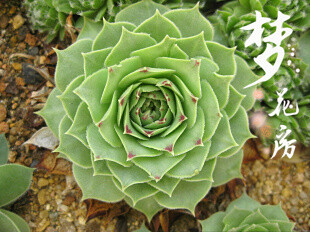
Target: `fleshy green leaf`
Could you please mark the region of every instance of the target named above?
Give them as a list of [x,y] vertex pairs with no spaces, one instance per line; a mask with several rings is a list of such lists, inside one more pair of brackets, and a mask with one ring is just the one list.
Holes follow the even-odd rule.
[[66,114],[61,101],[60,100],[57,96],[61,96],[61,92],[58,88],[54,88],[50,94],[48,99],[47,100],[43,109],[35,113],[43,117],[47,125],[51,130],[56,137],[59,138],[59,126],[61,121]]
[[151,17],[146,20],[137,27],[134,31],[134,32],[141,33],[147,33],[158,42],[162,41],[167,35],[174,38],[180,38],[181,34],[177,27],[175,26],[173,22],[161,15],[159,11],[157,10],[156,9],[156,13]]
[[110,202],[117,202],[123,199],[124,195],[115,185],[113,181],[111,176],[93,175],[93,169],[91,168],[86,169],[74,164],[73,165],[73,172],[75,179],[82,190],[83,195],[82,199],[96,199],[101,201]]
[[123,135],[123,130],[118,127],[115,124],[115,130],[120,138],[125,149],[126,150],[128,159],[130,159],[136,157],[152,157],[161,155],[163,152],[143,146],[137,141],[137,139],[130,135],[124,134]]
[[175,188],[178,184],[180,181],[180,179],[168,177],[169,176],[164,176],[164,177],[160,179],[160,180],[156,182],[157,181],[152,181],[148,182],[148,184],[155,188],[159,189],[160,191],[169,195],[170,197],[173,192]]
[[77,41],[80,40],[85,39],[89,39],[94,40],[100,31],[103,25],[102,21],[96,22],[92,20],[85,17],[84,18],[84,25],[81,31],[78,36]]
[[217,64],[212,61],[212,60],[204,58],[201,59],[201,63],[200,74],[201,78],[207,80],[210,85],[212,88],[218,100],[220,109],[222,109],[227,103],[227,102],[230,98],[230,91],[229,93],[230,82],[232,81],[233,77],[232,75],[221,75],[217,73],[219,69]]
[[160,57],[156,59],[156,67],[158,68],[162,68],[171,69],[176,71],[176,74],[188,88],[194,96],[199,97],[201,96],[201,92],[200,79],[199,74],[200,60],[190,59],[192,60],[183,60],[172,58],[164,57]]
[[92,50],[96,51],[97,50],[103,49],[110,48],[115,46],[119,40],[121,36],[123,27],[130,31],[134,30],[135,26],[133,24],[126,22],[111,23],[107,22],[104,18],[104,25],[102,29],[98,34],[93,43]]
[[102,69],[88,77],[79,87],[74,90],[75,95],[76,94],[87,104],[94,122],[98,123],[103,116],[103,115],[105,111],[104,105],[101,104],[101,98],[107,79],[108,74],[108,70],[106,69]]
[[1,188],[0,195],[0,207],[5,206],[15,201],[25,193],[30,186],[32,177],[32,172],[33,174],[34,169],[19,165],[15,164],[5,164],[1,166],[0,167],[0,190]]
[[232,202],[231,202],[226,211],[228,213],[236,207],[236,208],[248,210],[254,211],[255,210],[259,207],[260,207],[260,203],[256,201],[251,198],[245,193],[243,193],[243,195],[237,199]]
[[192,127],[185,130],[177,141],[175,145],[175,155],[182,154],[191,150],[198,146],[203,146],[202,138],[205,130],[205,117],[201,108],[199,107],[198,109],[196,122]]
[[115,19],[115,22],[128,22],[132,23],[137,26],[138,26],[147,19],[154,15],[157,9],[161,14],[162,14],[170,10],[166,7],[160,4],[154,2],[150,0],[143,0],[135,4],[133,4],[127,7],[119,13],[117,15]]
[[251,133],[249,129],[249,124],[247,114],[244,108],[240,107],[237,112],[229,121],[231,129],[232,134],[234,139],[238,145],[238,146],[230,148],[230,149],[220,154],[220,157],[227,157],[234,154],[235,153],[240,149],[241,149],[244,143],[249,139],[254,137]]
[[245,96],[245,95],[240,94],[231,84],[229,87],[229,97],[228,102],[224,109],[226,113],[230,120],[233,117],[239,108],[240,105]]
[[210,148],[210,142],[207,142],[204,146],[200,146],[193,149],[185,154],[185,158],[178,164],[168,172],[168,176],[181,179],[185,178],[189,178],[198,174],[201,170],[204,164]]
[[8,143],[4,134],[0,134],[0,165],[6,164],[8,160],[9,151],[9,147]]
[[176,41],[176,39],[166,36],[161,42],[156,44],[153,46],[148,47],[135,51],[131,52],[131,56],[137,56],[141,58],[142,65],[145,67],[155,67],[155,59],[159,57],[167,57],[171,56],[171,49],[172,51]]
[[84,75],[81,75],[72,81],[67,87],[63,93],[59,96],[58,97],[62,102],[64,108],[66,112],[68,117],[72,120],[74,119],[77,109],[81,101],[81,99],[75,94],[73,92],[84,80]]
[[212,27],[210,23],[199,11],[199,5],[197,4],[194,8],[190,9],[179,9],[170,11],[164,14],[164,16],[171,20],[178,28],[181,31],[182,37],[187,37],[194,36],[202,32],[203,30],[205,40],[212,40],[213,36],[213,31]]
[[123,191],[130,186],[135,185],[133,184],[145,183],[151,180],[151,179],[147,173],[137,166],[125,167],[114,162],[108,161],[107,164],[114,177],[121,183],[121,186]]
[[123,60],[130,57],[131,52],[147,47],[151,46],[156,44],[156,42],[150,35],[143,33],[134,33],[129,31],[123,27],[122,30],[122,34],[119,41],[118,42],[113,48],[111,52],[108,56],[105,61],[105,66],[111,66],[117,64],[118,64]]
[[6,210],[2,209],[0,209],[0,225],[1,231],[6,232],[4,231],[15,232],[30,232],[30,229],[27,223],[19,216],[18,215]]
[[155,195],[155,198],[158,203],[164,207],[173,209],[176,208],[184,208],[190,210],[193,215],[194,213],[195,207],[198,202],[208,193],[211,187],[211,181],[191,182],[182,181],[182,179],[173,192],[171,197],[165,194],[160,192]]
[[206,220],[200,221],[202,226],[202,231],[207,232],[223,231],[224,227],[225,226],[223,222],[223,218],[224,218],[226,214],[223,212],[218,212],[212,215],[208,218]]
[[178,39],[177,42],[178,47],[184,51],[189,57],[190,58],[200,57],[204,57],[212,59],[211,55],[206,45],[204,38],[204,33],[202,32],[197,35],[190,37]]
[[246,111],[250,110],[253,106],[255,101],[253,94],[256,87],[257,86],[254,86],[244,89],[244,87],[256,81],[257,80],[257,76],[252,72],[247,64],[243,59],[238,56],[235,56],[235,58],[237,66],[237,71],[236,75],[234,79],[231,83],[234,88],[241,94],[245,95],[245,97],[242,101],[241,104],[245,109]]
[[217,161],[215,169],[213,175],[214,181],[212,184],[213,187],[215,187],[226,183],[232,179],[237,178],[242,178],[241,170],[241,166],[243,157],[243,151],[241,150],[232,156],[227,158],[217,158]]
[[225,75],[235,75],[236,71],[236,63],[234,55],[235,48],[228,48],[220,44],[213,42],[206,42],[208,48],[211,54],[213,59],[218,66],[219,68],[218,74]]
[[72,136],[67,134],[65,134],[71,126],[72,125],[72,121],[67,117],[69,116],[64,116],[60,124],[59,132],[60,136],[59,138],[60,142],[59,146],[57,148],[54,152],[59,152],[64,154],[74,163],[82,167],[86,168],[91,167],[92,163],[91,162],[91,153],[89,149],[79,140]]
[[158,150],[162,151],[166,151],[172,153],[170,154],[174,154],[174,146],[177,140],[183,132],[186,126],[187,125],[183,123],[174,131],[165,137],[158,137],[158,136],[148,140],[143,141],[139,141],[141,145]]
[[91,75],[99,70],[104,68],[104,63],[106,59],[106,58],[109,54],[111,52],[112,48],[107,48],[99,50],[98,50],[82,54],[84,59],[84,68],[85,78],[87,78]]
[[168,171],[183,160],[184,156],[185,155],[176,156],[176,157],[167,155],[167,152],[162,155],[154,157],[150,157],[144,158],[145,157],[139,158],[139,157],[132,160],[133,164],[134,163],[142,169],[146,171],[155,181],[159,181]]
[[82,53],[85,53],[91,51],[92,41],[88,39],[84,39],[78,41],[64,50],[55,50],[57,54],[58,62],[56,67],[55,76],[55,80],[57,88],[62,92],[66,89],[67,85],[73,80],[84,73],[83,58]]
[[229,120],[225,112],[223,112],[223,116],[211,140],[212,142],[210,150],[207,158],[210,159],[216,157],[225,151],[226,151],[230,148],[237,146],[238,146],[232,134],[230,125]]
[[126,196],[125,200],[130,206],[140,211],[145,214],[149,222],[150,222],[153,216],[159,211],[164,208],[162,206],[158,204],[154,198],[155,197],[151,197],[143,199],[136,204],[134,205],[131,199],[127,197]]
[[81,102],[78,107],[74,120],[71,126],[67,132],[65,133],[72,136],[81,141],[84,145],[88,147],[88,145],[86,137],[86,132],[88,125],[92,123],[92,119],[88,108],[86,103],[85,102]]
[[210,139],[214,134],[218,126],[221,119],[221,115],[218,102],[215,94],[210,85],[206,80],[202,80],[201,83],[202,93],[202,97],[198,102],[198,106],[200,106],[204,112],[205,118],[205,131],[203,137],[203,142],[204,142]]
[[122,147],[116,147],[118,148],[113,147],[107,142],[103,139],[99,132],[97,127],[93,124],[92,124],[88,127],[87,132],[87,140],[91,150],[93,152],[95,159],[93,160],[99,160],[104,159],[102,160],[112,161],[124,166],[130,166],[130,164],[127,160],[127,155],[125,149]]

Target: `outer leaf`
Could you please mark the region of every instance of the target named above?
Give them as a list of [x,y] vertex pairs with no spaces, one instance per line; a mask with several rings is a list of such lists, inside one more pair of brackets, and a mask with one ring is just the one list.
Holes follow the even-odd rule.
[[233,147],[238,146],[232,134],[229,121],[227,116],[225,112],[223,112],[223,117],[222,117],[217,129],[211,140],[212,142],[211,146],[210,151],[207,158],[210,159],[216,157],[222,153]]
[[19,216],[9,211],[2,209],[0,209],[0,225],[1,231],[6,232],[4,231],[17,232],[30,232],[30,229],[27,223]]
[[199,59],[198,61],[193,59],[189,60],[183,60],[171,58],[164,57],[160,57],[156,59],[156,67],[159,68],[164,68],[171,69],[176,71],[176,74],[188,88],[194,96],[199,97],[201,96],[201,90],[199,72],[199,65],[197,65],[197,62],[200,63]]
[[123,27],[130,31],[134,30],[135,26],[132,24],[127,22],[111,23],[107,22],[104,18],[104,25],[102,29],[95,39],[93,43],[92,49],[95,51],[97,50],[109,48],[115,46],[119,40],[121,36]]
[[158,4],[150,0],[143,0],[135,4],[131,5],[127,7],[119,13],[117,15],[115,19],[115,22],[129,22],[134,24],[138,26],[147,19],[154,15],[157,9],[161,14],[162,14],[170,10],[166,7],[160,4]]
[[66,112],[68,117],[72,120],[74,119],[77,109],[81,101],[81,99],[75,94],[73,92],[84,80],[84,75],[81,75],[72,81],[67,87],[63,93],[59,96],[58,97],[62,102],[64,108]]
[[0,195],[0,207],[7,205],[15,201],[26,192],[29,187],[30,187],[32,176],[34,169],[19,165],[15,164],[5,164],[1,166],[0,167],[0,190],[1,188]]
[[158,42],[162,41],[167,35],[174,38],[180,38],[181,34],[177,27],[175,26],[173,22],[161,15],[159,11],[157,10],[156,9],[156,13],[151,17],[146,20],[137,27],[134,31],[134,32],[141,33],[147,33]]
[[0,134],[0,165],[6,164],[8,160],[9,151],[9,147],[8,143],[4,134]]
[[84,21],[84,25],[81,31],[78,36],[77,40],[88,39],[94,40],[100,31],[103,25],[102,21],[96,22],[85,17],[83,17]]
[[91,75],[99,70],[104,68],[104,63],[106,59],[106,58],[109,54],[111,52],[112,48],[104,48],[104,49],[92,51],[93,52],[84,53],[82,54],[84,59],[84,68],[85,78],[87,78]]
[[69,116],[64,116],[63,120],[61,121],[59,130],[60,138],[59,136],[60,143],[58,147],[54,152],[59,152],[64,154],[74,163],[86,168],[91,167],[92,163],[91,162],[91,153],[89,149],[82,143],[77,139],[71,135],[65,134],[68,131],[72,124],[72,121],[67,117]]
[[83,194],[83,199],[95,199],[107,202],[117,202],[123,199],[124,195],[115,185],[112,179],[112,177],[108,176],[96,175],[98,176],[93,176],[93,168],[86,169],[74,164],[73,165],[73,172],[75,179],[82,190]]
[[61,91],[59,89],[55,88],[56,89],[53,89],[48,98],[43,109],[36,113],[37,114],[43,117],[47,125],[51,130],[56,137],[59,138],[59,126],[61,121],[66,114],[64,109],[60,100],[57,96],[61,95]]
[[219,68],[218,74],[225,75],[235,75],[236,73],[236,63],[234,55],[235,48],[228,48],[220,44],[213,42],[206,42],[207,46],[211,54],[213,59],[218,66]]
[[218,212],[212,215],[208,218],[206,220],[200,221],[202,226],[202,231],[207,232],[223,231],[224,227],[225,226],[223,222],[223,218],[224,218],[226,214],[223,212]]
[[191,182],[182,181],[182,179],[175,189],[171,197],[163,193],[158,192],[155,196],[156,201],[161,205],[168,208],[184,208],[189,210],[194,214],[195,207],[198,202],[208,193],[211,187],[211,181]]
[[259,207],[260,207],[260,203],[256,201],[251,198],[245,193],[243,193],[243,195],[239,198],[233,201],[228,207],[226,211],[228,213],[234,209],[235,208],[243,209],[248,210],[254,211],[255,210]]
[[190,9],[179,9],[168,12],[164,14],[164,16],[171,20],[179,29],[181,31],[182,37],[188,37],[196,35],[202,32],[203,30],[205,40],[212,40],[213,36],[213,30],[211,25],[209,21],[203,16],[201,14],[199,11],[199,5],[197,4],[194,8]]
[[242,178],[241,170],[241,166],[243,157],[243,151],[241,150],[234,155],[228,158],[218,158],[217,161],[215,169],[213,175],[214,181],[212,184],[213,187],[215,187],[223,184],[226,183],[232,179],[237,178]]
[[134,205],[132,201],[129,197],[126,197],[125,200],[130,206],[144,213],[146,216],[149,222],[150,222],[152,218],[159,210],[163,209],[163,207],[157,203],[153,196],[152,197],[146,198],[140,201],[136,204]]
[[239,56],[235,56],[236,61],[237,65],[237,71],[236,75],[234,79],[231,83],[232,85],[237,91],[245,96],[241,104],[245,109],[247,111],[253,107],[255,100],[253,94],[256,87],[256,86],[244,89],[245,86],[252,83],[257,80],[257,76],[252,72],[245,61],[241,58]]
[[55,50],[57,54],[58,62],[55,73],[55,81],[58,89],[62,92],[66,89],[67,85],[74,79],[79,76],[83,74],[84,70],[83,64],[83,58],[82,53],[91,51],[92,40],[87,39],[83,39],[75,43],[64,50]]
[[179,47],[181,49],[190,57],[188,58],[203,57],[212,59],[211,55],[206,45],[204,37],[204,32],[202,32],[197,35],[185,38],[182,38],[177,40],[177,44]]
[[249,129],[247,113],[243,107],[240,107],[236,114],[231,118],[229,122],[231,127],[232,134],[234,139],[238,145],[238,146],[231,148],[228,150],[220,154],[220,157],[227,157],[234,154],[240,149],[241,149],[244,143],[249,139],[254,137],[251,133]]

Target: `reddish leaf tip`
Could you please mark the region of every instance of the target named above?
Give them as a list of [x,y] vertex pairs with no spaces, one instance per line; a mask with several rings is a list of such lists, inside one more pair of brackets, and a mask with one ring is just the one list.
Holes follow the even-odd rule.
[[137,155],[135,155],[131,152],[128,153],[128,158],[131,159],[135,157]]
[[183,115],[180,115],[179,121],[181,122],[185,120],[186,116],[185,118],[185,115],[181,114]]
[[170,145],[165,148],[166,151],[171,152],[173,151],[173,144]]
[[195,144],[196,146],[197,144],[197,146],[202,144],[202,139],[198,139]]
[[149,69],[148,67],[145,67],[141,69],[140,70],[139,72],[147,73]]
[[125,129],[126,134],[131,134],[132,132],[129,128],[128,124],[127,126],[126,124]]
[[194,103],[197,103],[197,98],[196,97],[192,95],[191,98]]

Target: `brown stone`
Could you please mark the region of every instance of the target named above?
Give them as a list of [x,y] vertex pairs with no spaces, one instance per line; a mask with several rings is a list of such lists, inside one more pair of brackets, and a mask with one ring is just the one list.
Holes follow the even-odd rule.
[[25,20],[21,15],[16,15],[13,19],[13,26],[14,30],[15,30],[19,28],[24,24]]
[[0,135],[1,133],[5,133],[5,134],[9,132],[9,127],[8,123],[4,122],[1,122],[0,125]]
[[7,111],[5,106],[1,104],[0,105],[0,122],[4,121],[6,119],[7,115]]

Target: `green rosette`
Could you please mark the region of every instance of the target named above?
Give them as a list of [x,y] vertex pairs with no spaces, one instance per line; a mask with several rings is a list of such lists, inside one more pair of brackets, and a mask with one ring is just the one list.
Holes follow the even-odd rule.
[[107,202],[117,202],[123,199],[130,205],[145,214],[149,220],[161,209],[188,209],[193,213],[196,205],[209,191],[211,187],[221,185],[234,178],[242,177],[240,170],[243,156],[242,147],[246,140],[253,137],[249,130],[247,112],[255,104],[253,94],[255,87],[243,89],[243,87],[257,80],[257,76],[252,72],[243,59],[234,54],[235,49],[229,48],[212,41],[213,29],[209,21],[200,14],[198,5],[190,9],[181,9],[171,10],[165,6],[148,0],[143,0],[124,9],[117,14],[113,23],[105,21],[103,25],[87,19],[76,43],[61,51],[57,50],[58,60],[55,76],[56,87],[49,97],[45,106],[39,113],[45,120],[47,125],[60,140],[59,147],[54,151],[73,162],[73,174],[83,193],[83,199],[91,198]]

